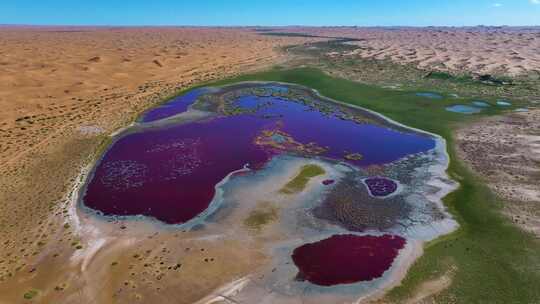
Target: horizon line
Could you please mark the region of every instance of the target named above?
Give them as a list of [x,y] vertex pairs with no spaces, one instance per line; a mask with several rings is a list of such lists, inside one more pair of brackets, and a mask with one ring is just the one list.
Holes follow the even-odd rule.
[[0,23],[0,27],[70,27],[89,27],[118,28],[156,27],[169,28],[173,27],[210,28],[282,28],[301,27],[322,28],[329,27],[358,28],[427,28],[431,27],[450,28],[490,27],[495,27],[499,28],[503,27],[510,28],[526,27],[533,28],[540,28],[540,24],[534,25],[508,25],[504,24],[498,25],[485,24],[467,25],[304,25],[300,24],[282,25],[208,25],[172,24],[168,25],[164,24],[160,25],[152,24],[138,24],[140,25],[128,24],[123,25],[121,24],[112,25],[108,24],[36,24],[14,23]]

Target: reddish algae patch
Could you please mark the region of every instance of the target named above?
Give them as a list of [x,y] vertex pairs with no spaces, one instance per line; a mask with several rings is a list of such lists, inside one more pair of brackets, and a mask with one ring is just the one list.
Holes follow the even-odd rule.
[[385,271],[389,269],[400,250],[405,246],[406,240],[402,237],[393,235],[373,236],[360,236],[348,234],[349,235],[336,235],[318,242],[302,245],[294,250],[292,258],[299,271],[297,279],[306,280],[314,284],[324,286],[331,286],[341,284],[348,284],[372,280],[381,277]]

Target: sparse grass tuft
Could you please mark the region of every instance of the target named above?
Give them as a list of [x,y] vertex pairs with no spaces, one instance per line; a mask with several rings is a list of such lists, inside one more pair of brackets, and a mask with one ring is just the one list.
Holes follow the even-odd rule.
[[277,209],[272,207],[264,208],[254,210],[250,212],[249,216],[245,219],[244,223],[247,227],[251,229],[260,230],[266,225],[273,221],[275,221],[278,217]]
[[38,295],[39,292],[37,290],[33,289],[30,290],[23,294],[24,299],[30,300],[34,298]]
[[320,166],[312,164],[304,165],[301,169],[299,173],[280,190],[281,193],[288,194],[292,194],[297,193],[302,191],[310,180],[312,178],[323,174],[326,172]]

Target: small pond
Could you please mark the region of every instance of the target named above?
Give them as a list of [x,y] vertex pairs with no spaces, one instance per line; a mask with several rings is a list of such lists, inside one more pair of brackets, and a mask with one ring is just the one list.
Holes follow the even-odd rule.
[[480,108],[466,105],[453,105],[445,108],[447,109],[445,110],[452,112],[464,114],[473,114],[480,113],[482,110]]
[[441,95],[437,93],[429,92],[420,92],[415,94],[417,95],[416,96],[428,98],[433,99],[441,99],[445,98]]
[[486,108],[491,106],[488,102],[479,100],[474,100],[476,101],[472,101],[472,104],[477,107],[481,107]]
[[403,237],[389,235],[377,236],[335,235],[329,238],[313,243],[309,243],[295,249],[292,256],[294,262],[299,269],[297,280],[306,280],[312,283],[323,286],[352,283],[360,281],[368,281],[382,276],[384,272],[390,268],[400,249],[404,248],[406,241]]
[[510,101],[506,100],[497,100],[496,104],[499,106],[510,106],[513,104]]

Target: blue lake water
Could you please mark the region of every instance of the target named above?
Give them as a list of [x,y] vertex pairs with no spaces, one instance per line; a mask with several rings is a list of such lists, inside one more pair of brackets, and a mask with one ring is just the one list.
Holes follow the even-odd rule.
[[443,99],[443,96],[439,94],[430,92],[420,92],[415,94],[417,95],[417,96],[429,98],[434,99]]
[[506,100],[497,100],[496,104],[499,106],[511,106],[512,104],[512,103]]
[[492,106],[488,103],[484,101],[478,100],[476,100],[472,102],[473,105],[479,107],[489,107]]
[[473,114],[481,112],[481,109],[476,107],[465,105],[455,105],[447,107],[446,106],[446,110],[452,112],[464,114]]
[[143,114],[139,121],[144,122],[150,122],[162,119],[176,115],[185,112],[191,104],[192,105],[197,99],[197,98],[209,90],[202,88],[199,89],[195,89],[176,97],[171,100],[152,109]]

